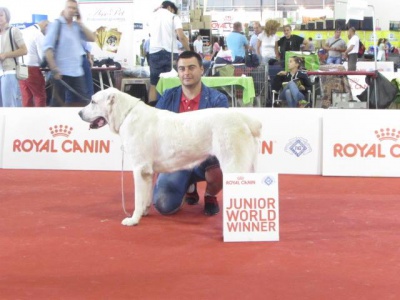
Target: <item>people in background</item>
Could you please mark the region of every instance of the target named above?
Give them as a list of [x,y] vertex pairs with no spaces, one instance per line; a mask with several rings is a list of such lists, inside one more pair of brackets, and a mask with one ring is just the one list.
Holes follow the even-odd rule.
[[203,58],[204,57],[203,52],[203,42],[201,34],[200,36],[199,34],[193,44],[194,50],[197,53]]
[[336,29],[333,37],[329,38],[323,46],[323,50],[324,49],[329,52],[328,53],[328,57],[326,63],[329,64],[341,64],[342,62],[342,55],[343,53],[346,49],[346,42],[342,39],[341,38],[341,31],[340,29]]
[[217,54],[215,59],[215,63],[218,64],[231,64],[232,62],[233,56],[231,50],[229,49],[224,45],[225,46],[222,46],[220,50]]
[[235,22],[233,25],[233,30],[226,38],[227,47],[232,51],[233,61],[233,63],[244,63],[245,61],[245,52],[248,48],[248,41],[245,36],[242,32],[243,31],[242,24],[241,22]]
[[177,43],[175,42],[177,35],[185,50],[190,50],[188,40],[183,31],[182,22],[180,18],[176,15],[178,10],[174,3],[170,1],[163,1],[160,8],[153,13],[152,20],[150,27],[150,77],[149,100],[149,104],[153,106],[156,104],[157,98],[156,86],[159,80],[159,76],[161,73],[170,72],[173,66],[171,62],[176,60],[178,56],[178,50]]
[[142,39],[142,41],[140,45],[140,55],[141,65],[143,68],[145,60],[146,56],[145,47],[144,48],[145,43],[145,39]]
[[[18,58],[26,54],[27,54],[27,48],[24,41],[22,33],[18,28],[12,27],[9,24],[11,16],[8,8],[4,7],[0,7],[0,49],[0,107],[22,107],[21,93],[15,70]],[[13,47],[10,41],[12,39]]]
[[300,51],[301,49],[302,48],[306,46],[308,42],[308,40],[304,39],[304,38],[297,35],[293,35],[291,25],[284,25],[283,28],[284,36],[277,41],[275,46],[276,48],[277,57],[281,62],[281,63],[284,67],[285,57],[285,53],[288,51]]
[[[288,71],[280,71],[274,79],[272,83],[272,89],[276,91],[281,91],[279,95],[279,100],[286,100],[289,107],[298,107],[300,101],[303,100],[307,101],[308,92],[311,91],[312,85],[306,72],[302,72],[303,62],[303,58],[294,56],[289,58],[288,65]],[[283,88],[283,83],[288,83],[284,86]]]
[[212,38],[212,47],[211,60],[213,61],[218,53],[220,51],[221,47],[219,43],[219,38],[217,36],[213,35]]
[[264,30],[259,34],[257,44],[257,51],[260,55],[262,59],[261,61],[264,65],[268,65],[271,60],[276,60],[278,55],[276,45],[277,40],[278,42],[278,37],[276,34],[278,27],[279,29],[280,23],[275,20],[269,20],[265,23]]
[[27,48],[27,55],[23,56],[24,63],[28,66],[29,77],[25,80],[20,80],[19,82],[22,98],[22,105],[25,107],[42,107],[46,106],[47,97],[45,87],[45,80],[41,70],[40,71],[40,66],[43,60],[43,44],[44,36],[49,20],[43,20],[38,23],[28,27],[28,28],[22,30],[23,38]]
[[147,65],[150,65],[149,55],[150,43],[150,38],[151,37],[147,38],[144,44],[144,50],[145,52]]
[[378,41],[377,45],[378,49],[377,56],[377,61],[386,61],[386,58],[387,46],[384,40],[384,38],[379,38]]
[[[85,50],[82,45],[82,41],[95,42],[95,34],[82,23],[77,1],[75,0],[66,0],[65,7],[59,19],[49,25],[45,37],[43,46],[48,64],[54,79],[53,88],[53,96],[50,103],[51,106],[84,106],[89,102],[85,97],[87,88],[84,75],[83,62],[83,58],[86,54]],[[74,91],[66,88],[65,83],[69,85]],[[56,41],[58,41],[58,45],[56,47]]]
[[309,51],[313,53],[315,52],[315,45],[313,40],[311,36],[310,38],[309,36],[307,46],[306,45],[305,50]]
[[357,59],[358,59],[359,43],[359,38],[356,34],[355,28],[353,27],[352,27],[348,29],[348,36],[349,42],[348,40],[347,48],[344,53],[345,57],[347,57],[348,63],[348,71],[356,71]]
[[256,21],[254,21],[253,24],[253,33],[251,36],[249,43],[249,50],[251,54],[253,54],[257,55],[258,53],[257,49],[258,37],[261,32],[262,32],[262,28],[260,22]]
[[[204,213],[211,216],[219,213],[219,205],[216,195],[222,190],[222,174],[217,157],[211,156],[204,161],[204,162],[190,170],[183,170],[170,173],[161,173],[158,177],[155,186],[153,196],[153,202],[156,209],[162,214],[172,214],[178,211],[181,207],[184,201],[191,205],[197,204],[200,198],[197,192],[195,183],[199,181],[207,181],[204,199]],[[156,106],[158,108],[172,111],[178,113],[183,113],[200,109],[204,109],[218,107],[228,107],[228,100],[226,96],[218,91],[207,87],[201,82],[201,78],[204,71],[202,64],[202,59],[198,53],[191,51],[184,51],[180,55],[177,61],[178,74],[182,85],[165,91],[159,100]]]

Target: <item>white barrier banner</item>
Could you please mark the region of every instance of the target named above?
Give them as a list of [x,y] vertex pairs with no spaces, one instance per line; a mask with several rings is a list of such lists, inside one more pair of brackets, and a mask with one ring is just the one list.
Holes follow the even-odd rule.
[[53,169],[76,170],[121,170],[121,144],[119,136],[111,133],[108,126],[95,130],[89,130],[89,123],[84,122],[78,115],[80,108],[46,108],[25,108],[8,110],[5,118],[6,128],[4,137],[3,168],[30,169]]
[[396,177],[400,176],[400,131],[398,111],[394,110],[327,110],[324,112],[323,141],[323,175],[333,176],[369,176]]
[[266,241],[279,241],[279,200],[278,175],[274,173],[267,174],[265,173],[224,173],[223,198],[223,236],[224,242]]
[[0,168],[3,168],[2,164],[3,160],[4,144],[5,124],[5,119],[4,115],[0,110]]
[[278,108],[267,109],[245,108],[238,108],[239,111],[244,112],[255,118],[258,118],[263,124],[263,130],[260,142],[257,169],[258,172],[275,172],[281,174],[311,174],[316,175],[321,174],[322,144],[322,109]]

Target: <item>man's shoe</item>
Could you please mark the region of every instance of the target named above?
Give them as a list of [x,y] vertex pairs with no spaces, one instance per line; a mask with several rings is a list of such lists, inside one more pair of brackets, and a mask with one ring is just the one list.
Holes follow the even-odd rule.
[[197,192],[197,190],[193,191],[195,192],[190,193],[186,193],[185,198],[185,202],[189,205],[194,205],[198,203],[199,201],[199,196]]
[[205,204],[204,209],[204,214],[210,216],[218,214],[220,210],[219,205],[217,199],[217,197],[213,196],[205,196],[204,201]]

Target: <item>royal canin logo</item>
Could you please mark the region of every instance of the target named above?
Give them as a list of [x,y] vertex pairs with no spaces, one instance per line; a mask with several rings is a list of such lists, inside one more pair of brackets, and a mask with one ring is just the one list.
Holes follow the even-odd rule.
[[48,128],[53,139],[15,139],[13,142],[13,152],[30,153],[109,153],[111,144],[110,140],[81,140],[69,139],[69,138],[73,131],[73,127],[66,125],[55,125]]
[[341,157],[350,158],[385,158],[387,157],[400,158],[400,144],[397,143],[400,137],[400,130],[393,128],[383,128],[374,131],[375,136],[379,141],[381,143],[349,143],[345,144],[341,143],[335,143],[333,146],[333,156],[341,158]]

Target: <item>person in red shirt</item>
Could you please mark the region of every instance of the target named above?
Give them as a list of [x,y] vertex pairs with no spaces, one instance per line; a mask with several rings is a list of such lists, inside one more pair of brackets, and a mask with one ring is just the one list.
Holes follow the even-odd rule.
[[[170,173],[162,173],[158,176],[154,190],[153,197],[153,203],[156,209],[162,214],[172,214],[178,211],[186,200],[189,205],[197,204],[199,200],[199,196],[196,189],[196,182],[203,181],[207,182],[204,200],[204,213],[207,215],[214,215],[218,213],[220,209],[216,195],[222,190],[222,173],[216,156],[209,156],[204,162],[190,170],[183,170]],[[184,51],[179,56],[177,62],[178,75],[181,82],[181,86],[166,90],[156,104],[156,108],[168,110],[178,113],[183,113],[200,109],[204,109],[218,107],[229,107],[227,96],[216,90],[209,88],[201,82],[201,78],[204,72],[201,56],[197,53],[192,51]]]

